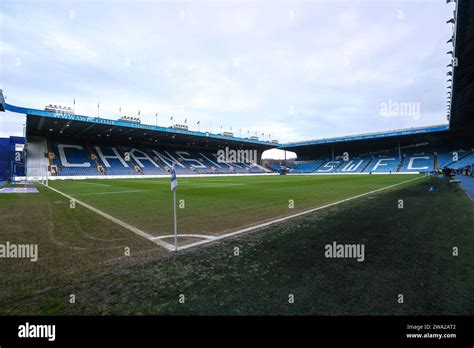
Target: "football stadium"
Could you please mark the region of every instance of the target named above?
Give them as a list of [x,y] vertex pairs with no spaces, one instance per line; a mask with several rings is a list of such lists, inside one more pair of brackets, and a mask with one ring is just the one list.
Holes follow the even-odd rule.
[[[24,120],[24,135],[0,138],[0,314],[5,315],[352,315],[474,315],[474,240],[473,236],[474,216],[474,7],[472,2],[458,0],[448,25],[453,25],[452,38],[448,38],[448,86],[446,123],[284,143],[255,133],[190,130],[186,124],[159,125],[142,123],[141,118],[121,115],[77,115],[73,106],[50,105],[46,99],[44,110],[17,103],[7,89],[0,92],[0,111]],[[274,159],[263,156],[267,150],[284,152],[284,158]]]

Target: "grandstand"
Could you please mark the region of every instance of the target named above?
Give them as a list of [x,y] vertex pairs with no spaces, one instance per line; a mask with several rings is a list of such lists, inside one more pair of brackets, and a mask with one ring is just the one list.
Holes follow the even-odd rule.
[[[26,130],[26,140],[21,138],[3,139],[4,144],[26,144],[24,154],[21,148],[19,156],[14,146],[1,146],[3,179],[22,180],[26,177],[35,177],[47,175],[50,179],[89,178],[166,177],[174,164],[177,175],[233,175],[282,173],[282,165],[265,167],[261,165],[261,156],[265,150],[276,148],[295,152],[298,156],[294,164],[288,167],[288,174],[326,175],[331,174],[401,174],[430,173],[444,168],[459,169],[474,164],[474,144],[470,135],[464,131],[450,130],[448,124],[398,130],[283,144],[247,138],[228,137],[224,135],[197,132],[176,128],[168,128],[127,122],[122,119],[114,120],[12,106],[2,101],[2,108],[13,112],[27,115]],[[225,147],[240,150],[256,151],[258,160],[254,163],[240,161],[224,162],[218,160],[217,152]]]
[[[250,138],[229,137],[225,134],[214,134],[207,132],[196,132],[174,127],[161,127],[132,122],[120,118],[116,120],[100,118],[95,118],[50,110],[40,110],[14,106],[5,102],[0,91],[1,109],[27,115],[26,122],[26,139],[19,139],[26,144],[19,161],[13,160],[15,152],[11,147],[0,147],[3,155],[2,176],[13,181],[46,175],[51,179],[121,178],[134,177],[157,177],[169,175],[170,168],[174,165],[178,175],[220,175],[271,174],[272,171],[260,165],[261,156],[264,151],[276,147],[275,142],[266,141]],[[238,151],[255,151],[257,161],[225,160],[218,158],[218,150],[228,148]]]
[[57,141],[47,142],[47,148],[43,149],[42,153],[46,153],[52,159],[47,165],[53,169],[51,176],[68,177],[81,176],[85,177],[98,175],[107,176],[139,175],[158,176],[169,175],[170,168],[174,165],[177,173],[183,175],[212,174],[231,174],[266,173],[265,169],[255,164],[242,162],[231,163],[227,162],[219,162],[216,154],[209,151],[193,151],[188,149],[141,147],[115,145],[115,146],[95,144],[67,144]]
[[444,168],[458,169],[474,163],[474,142],[471,136],[462,132],[448,130],[450,125],[435,125],[437,126],[406,129],[384,132],[370,133],[345,137],[329,138],[280,145],[281,149],[293,151],[297,154],[296,166],[290,169],[290,174],[388,174],[431,173]]

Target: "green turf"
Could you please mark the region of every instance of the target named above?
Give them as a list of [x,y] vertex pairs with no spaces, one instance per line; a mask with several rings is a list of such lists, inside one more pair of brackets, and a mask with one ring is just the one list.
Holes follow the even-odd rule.
[[[221,234],[310,208],[316,207],[415,178],[415,175],[364,175],[344,176],[270,176],[179,178],[178,199],[184,201],[184,209],[178,209],[179,233]],[[81,182],[67,181],[50,181],[51,186],[153,235],[169,235],[173,232],[172,205],[172,196],[169,179],[126,179],[122,180],[94,180]],[[294,202],[294,207],[290,208],[290,200]]]
[[[43,187],[38,195],[0,195],[0,240],[39,243],[40,262],[0,260],[0,314],[474,314],[474,205],[462,191],[456,191],[443,180],[423,178],[248,234],[174,254],[80,207],[70,210],[67,199]],[[406,176],[321,176],[180,179],[180,193],[191,199],[204,183],[243,183],[244,185],[227,186],[227,191],[238,191],[243,203],[246,193],[257,197],[272,195],[273,188],[282,195],[285,206],[288,199],[295,199],[296,210],[340,199],[412,178]],[[160,197],[168,205],[170,197],[168,180],[93,181],[113,187],[72,182],[53,183],[54,186],[74,194],[157,188],[145,194],[162,194]],[[340,243],[365,243],[366,260],[360,263],[350,259],[328,259],[324,257],[324,245],[336,241]],[[136,214],[148,211],[144,200],[138,206],[126,200],[121,203],[131,206]],[[96,206],[106,195],[76,196]],[[220,193],[219,202],[232,201],[237,193]],[[132,255],[124,258],[123,247],[131,247]],[[427,192],[432,182],[438,186],[439,192]],[[397,303],[397,295],[402,293],[406,299],[404,304]],[[78,302],[69,304],[69,295],[75,293]],[[452,246],[459,246],[459,256],[452,256]],[[179,304],[178,296],[184,293],[186,304]],[[398,199],[404,199],[404,209],[398,209]],[[295,303],[290,305],[288,295],[295,294]],[[207,187],[202,193],[225,188]],[[320,200],[314,200],[318,192],[325,191]],[[116,213],[115,205],[102,207]],[[241,255],[233,256],[237,246]],[[226,210],[231,217],[237,211]],[[242,190],[248,184],[253,190]]]

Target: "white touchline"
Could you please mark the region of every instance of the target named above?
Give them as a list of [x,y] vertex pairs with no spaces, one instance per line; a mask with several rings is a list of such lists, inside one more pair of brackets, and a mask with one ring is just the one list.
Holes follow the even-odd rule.
[[49,186],[44,186],[67,198],[74,201],[79,204],[101,216],[125,228],[134,233],[151,241],[152,242],[165,248],[168,250],[174,250],[174,246],[158,239],[154,239],[155,236],[153,236],[141,230],[118,219],[108,214],[85,203],[80,201],[75,198],[64,193],[56,189]]
[[[320,210],[349,201],[407,183],[418,179],[425,178],[423,175],[419,177],[415,178],[368,192],[351,197],[335,202],[318,207],[303,211],[290,215],[263,223],[225,234],[217,236],[198,234],[178,234],[178,237],[190,237],[203,238],[204,240],[178,247],[178,250],[182,250],[209,243],[219,240],[255,230],[288,220],[300,216]],[[160,240],[162,239],[175,236],[174,235],[158,236],[153,236],[112,216],[77,199],[49,186],[44,186],[74,201],[88,209],[125,228],[140,236],[145,238],[163,247],[169,251],[175,251],[175,246]]]
[[182,250],[190,248],[196,246],[204,244],[213,242],[221,239],[230,237],[244,233],[254,230],[260,229],[267,226],[278,223],[300,216],[330,207],[336,205],[355,199],[371,194],[391,188],[397,186],[419,179],[424,178],[424,176],[419,177],[408,180],[402,182],[361,194],[332,203],[300,212],[287,216],[263,223],[229,233],[217,236],[212,239],[207,239],[197,242],[178,247],[178,250]]

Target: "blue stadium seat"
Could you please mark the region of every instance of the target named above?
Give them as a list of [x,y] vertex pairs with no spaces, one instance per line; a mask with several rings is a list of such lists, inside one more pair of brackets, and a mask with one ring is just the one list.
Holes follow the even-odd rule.
[[293,168],[292,173],[311,173],[313,172],[322,165],[326,161],[322,160],[317,160],[319,161],[312,161],[298,164]]
[[430,172],[434,171],[434,154],[428,154],[422,153],[424,154],[416,154],[406,155],[403,161],[402,168],[401,166],[400,172]]
[[82,176],[101,175],[97,170],[97,166],[95,162],[91,160],[91,154],[85,145],[58,143],[54,142],[49,145],[51,145],[51,149],[55,154],[54,164],[58,167],[57,176]]
[[372,160],[371,158],[362,158],[356,157],[358,158],[351,159],[348,161],[343,161],[337,168],[334,172],[337,173],[360,173],[364,171],[364,170],[369,164]]
[[[177,174],[197,175],[202,174],[245,174],[266,173],[263,168],[250,163],[239,162],[233,163],[220,163],[217,159],[217,155],[208,151],[194,151],[187,149],[177,149],[155,148],[141,146],[133,147],[129,146],[94,144],[90,146],[86,144],[66,144],[62,142],[50,141],[51,151],[55,153],[54,163],[58,166],[58,176],[120,175],[167,175],[173,164]],[[104,168],[103,174],[98,171],[99,165]]]
[[400,165],[399,155],[387,155],[385,156],[378,156],[374,157],[370,163],[366,168],[364,172],[381,173],[396,173]]
[[459,157],[458,161],[453,162],[449,163],[449,164],[445,166],[452,169],[459,169],[469,165],[472,165],[474,162],[474,152],[470,152],[466,153],[462,154],[464,155],[459,155]]

